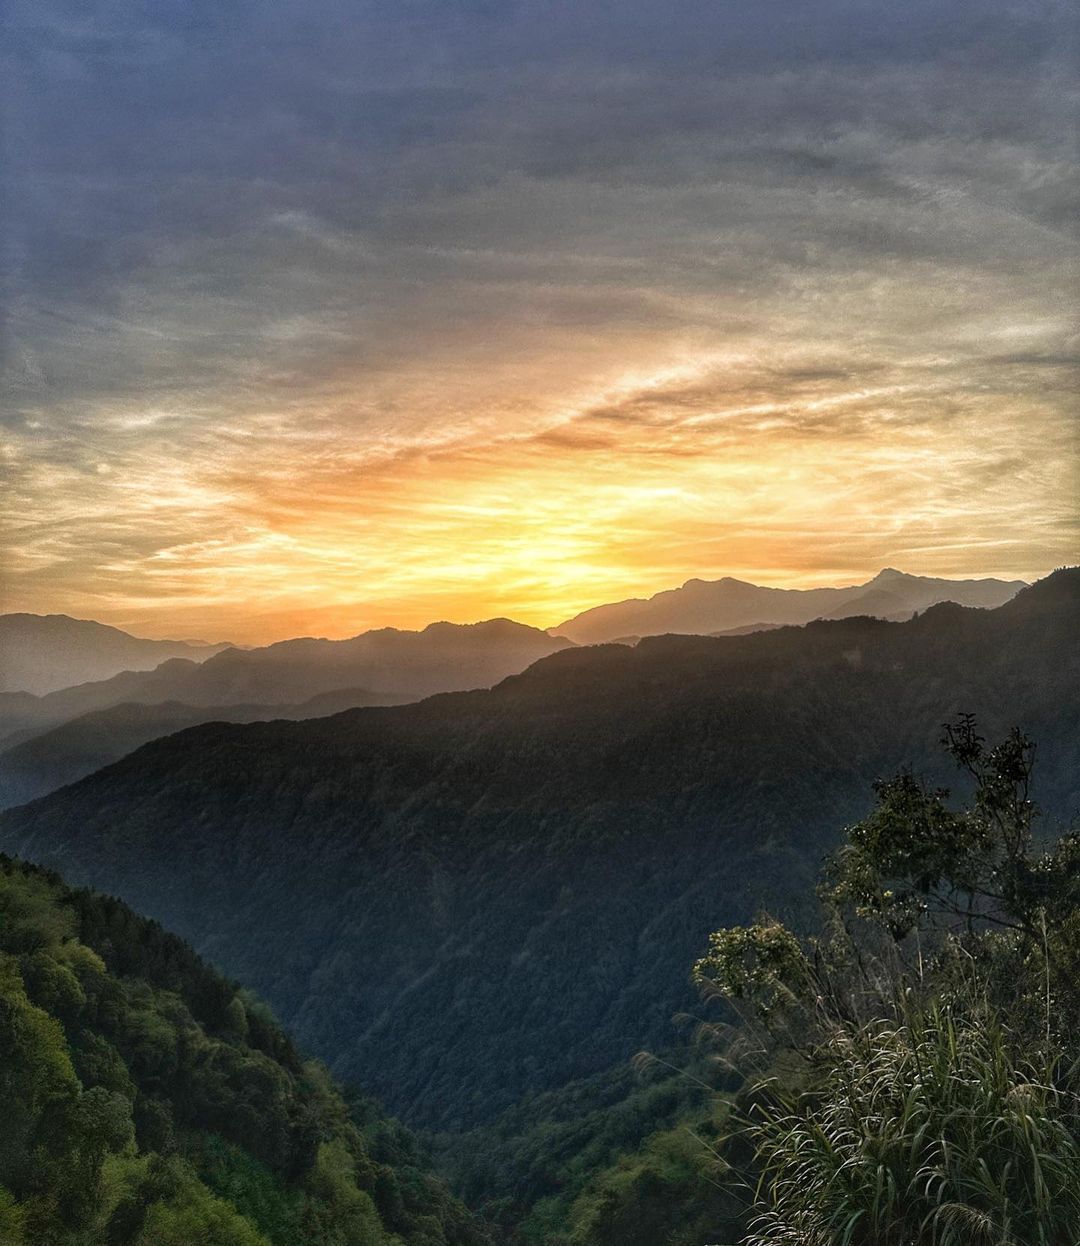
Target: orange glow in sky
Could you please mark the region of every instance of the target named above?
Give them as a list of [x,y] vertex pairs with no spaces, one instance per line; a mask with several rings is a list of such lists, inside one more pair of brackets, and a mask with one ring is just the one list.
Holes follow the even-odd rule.
[[1080,257],[1075,226],[1077,136],[1069,6],[988,5],[985,20],[947,20],[937,4],[857,6],[826,0],[795,6],[688,4],[576,4],[327,6],[320,0],[255,7],[241,25],[200,0],[179,21],[170,5],[119,11],[103,27],[31,4],[14,17],[24,86],[10,92],[5,264],[2,608],[101,619],[141,634],[250,642],[504,616],[547,627],[598,604],[727,574],[790,587],[859,582],[888,564],[916,574],[1036,578],[1080,553]]
[[[197,636],[257,643],[298,634],[345,636],[375,626],[420,627],[435,619],[467,621],[500,615],[551,627],[588,606],[723,574],[789,586],[856,582],[888,564],[928,574],[1038,577],[1065,556],[1075,477],[1069,446],[1072,425],[1039,398],[974,392],[937,414],[956,379],[934,362],[839,378],[827,369],[762,370],[760,358],[731,354],[645,371],[631,370],[599,389],[508,413],[489,395],[490,422],[473,415],[448,432],[420,425],[408,439],[352,442],[333,411],[307,426],[236,438],[227,457],[129,460],[72,487],[60,474],[51,483],[61,528],[160,534],[146,553],[103,552],[92,576],[79,568],[18,604],[41,611],[65,610],[151,634]],[[49,567],[48,544],[22,553],[26,568]],[[1043,463],[1037,478],[1010,465],[1019,459]],[[472,381],[470,410],[485,411]]]

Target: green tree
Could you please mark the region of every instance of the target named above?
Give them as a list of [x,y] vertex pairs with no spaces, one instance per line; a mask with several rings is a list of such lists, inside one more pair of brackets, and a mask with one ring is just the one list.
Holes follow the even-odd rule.
[[1077,836],[1067,835],[1045,849],[1034,842],[1036,810],[1030,795],[1034,747],[1019,730],[989,749],[968,715],[947,727],[943,743],[973,784],[967,807],[954,811],[944,790],[927,788],[908,772],[876,785],[876,809],[847,832],[846,842],[827,865],[820,893],[824,917],[822,934],[804,942],[773,920],[715,933],[693,973],[704,989],[731,1001],[758,1035],[768,1070],[744,1094],[743,1126],[756,1143],[758,1211],[747,1245],[854,1246],[1053,1246],[1080,1241],[1080,1083],[1071,1040],[1078,1020],[1076,968],[1080,963]]

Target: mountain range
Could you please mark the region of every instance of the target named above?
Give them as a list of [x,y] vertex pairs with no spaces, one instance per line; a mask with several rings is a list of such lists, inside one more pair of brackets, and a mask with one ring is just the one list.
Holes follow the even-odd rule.
[[900,624],[861,617],[729,637],[666,636],[620,645],[561,649],[491,688],[300,722],[202,725],[151,743],[73,786],[0,816],[0,846],[119,895],[192,941],[199,951],[268,999],[292,1031],[344,1078],[357,1078],[407,1121],[452,1134],[493,1120],[524,1096],[595,1074],[671,1037],[671,1015],[695,1008],[686,973],[709,931],[768,906],[799,923],[819,859],[844,824],[866,813],[872,780],[908,764],[938,782],[941,722],[970,710],[991,739],[1018,723],[1039,741],[1039,791],[1048,816],[1069,819],[1080,804],[1080,572],[1059,571],[994,610],[939,604]]
[[435,623],[418,632],[379,628],[342,641],[301,638],[247,651],[229,647],[202,662],[175,657],[150,670],[129,671],[36,697],[23,691],[0,694],[0,741],[8,746],[81,715],[127,703],[156,704],[173,700],[192,707],[251,705],[280,707],[278,716],[286,716],[286,707],[306,704],[319,695],[361,688],[370,701],[416,699],[435,693],[488,686],[571,643],[503,618],[470,625]]
[[174,657],[199,663],[231,646],[226,645],[200,642],[140,639],[114,627],[61,615],[11,614],[0,615],[0,692],[23,692],[41,696],[72,685],[108,678],[123,671],[147,671]]
[[587,610],[551,630],[580,644],[605,643],[623,638],[663,634],[707,634],[782,624],[802,624],[818,618],[835,618],[862,615],[899,620],[946,600],[972,607],[993,608],[1011,599],[1026,583],[993,579],[953,580],[916,576],[887,567],[866,583],[843,588],[785,589],[760,586],[728,577],[715,581],[689,580],[680,588],[659,593],[647,599],[636,598]]
[[[1021,587],[1020,582],[935,580],[886,569],[866,584],[845,589],[777,590],[726,579],[709,583],[692,579],[679,590],[590,610],[547,634],[502,618],[471,625],[433,624],[419,632],[379,629],[340,641],[304,637],[252,649],[139,639],[103,625],[62,616],[0,615],[0,751],[0,807],[41,794],[119,758],[121,745],[130,749],[164,731],[203,721],[309,717],[349,706],[396,703],[440,692],[485,687],[570,643],[636,643],[644,635],[662,633],[736,635],[817,618],[863,614],[900,619],[943,599],[979,606],[999,605]],[[176,706],[153,714],[138,714],[131,706]],[[332,697],[320,707],[317,697]]]

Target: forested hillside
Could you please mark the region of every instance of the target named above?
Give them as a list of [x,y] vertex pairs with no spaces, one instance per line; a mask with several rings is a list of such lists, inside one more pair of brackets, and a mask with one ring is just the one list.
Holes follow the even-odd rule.
[[173,701],[149,704],[125,703],[85,714],[14,744],[0,751],[0,809],[21,804],[75,781],[119,759],[149,741],[204,722],[243,722],[314,718],[357,706],[399,704],[414,698],[386,693],[377,694],[365,689],[346,689],[317,695],[298,705],[224,705],[200,708]]
[[3,845],[119,894],[197,943],[199,949],[268,999],[303,1043],[413,1122],[453,1133],[494,1119],[523,1096],[603,1071],[644,1047],[670,1043],[672,1013],[695,1006],[685,971],[708,931],[767,904],[796,921],[810,902],[818,860],[841,826],[865,812],[870,780],[905,763],[940,774],[939,724],[960,710],[975,710],[991,732],[1017,721],[1039,739],[1043,798],[1049,811],[1068,817],[1080,804],[1080,573],[1062,571],[993,612],[942,605],[903,625],[854,619],[742,637],[655,639],[639,646],[564,651],[490,691],[438,697],[413,706],[355,711],[312,723],[203,727],[157,742],[62,793],[2,816]]
[[691,1046],[691,1030],[678,1032],[676,1048],[663,1053],[646,1053],[591,1078],[524,1099],[490,1123],[462,1135],[434,1139],[441,1164],[456,1191],[489,1223],[500,1240],[537,1246],[617,1246],[624,1241],[689,1246],[716,1240],[714,1228],[730,1219],[734,1191],[717,1185],[713,1147],[727,1117],[728,1095],[739,1083]]
[[485,1240],[461,1205],[423,1169],[414,1140],[362,1100],[348,1104],[320,1066],[302,1059],[263,1005],[207,967],[188,947],[113,899],[68,888],[55,876],[5,857],[0,860],[0,1236],[3,1246],[355,1246],[477,1246]]

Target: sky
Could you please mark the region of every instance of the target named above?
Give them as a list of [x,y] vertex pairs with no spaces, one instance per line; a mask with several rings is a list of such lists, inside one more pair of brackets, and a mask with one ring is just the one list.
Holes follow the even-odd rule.
[[729,574],[785,587],[860,582],[887,564],[921,574],[1036,578],[1080,553],[1080,315],[1078,13],[1070,0],[906,0],[145,0],[8,0],[4,84],[3,609],[93,617],[144,634],[248,642],[506,615],[545,627],[599,603]]

